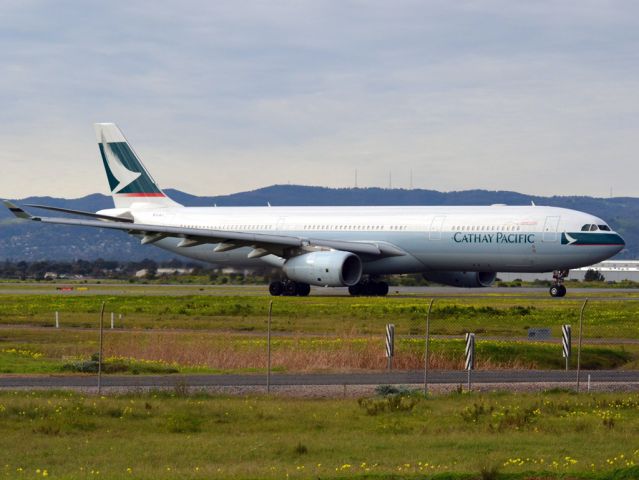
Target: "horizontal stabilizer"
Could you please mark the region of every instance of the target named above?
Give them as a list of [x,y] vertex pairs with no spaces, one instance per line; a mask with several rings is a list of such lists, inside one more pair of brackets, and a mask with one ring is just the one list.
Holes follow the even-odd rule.
[[11,202],[7,200],[3,200],[2,203],[17,217],[23,219],[31,220],[35,220],[38,218],[31,215],[21,208]]

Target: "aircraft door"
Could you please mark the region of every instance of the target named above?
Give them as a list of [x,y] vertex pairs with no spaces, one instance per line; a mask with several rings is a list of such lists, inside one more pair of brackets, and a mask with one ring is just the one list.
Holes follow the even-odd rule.
[[441,236],[443,224],[446,217],[444,216],[435,216],[431,223],[429,234],[429,240],[441,240]]
[[277,219],[276,226],[276,231],[280,232],[283,231],[284,227],[286,223],[286,217],[280,217]]
[[558,228],[560,217],[558,216],[548,216],[545,221],[542,238],[542,242],[558,242]]

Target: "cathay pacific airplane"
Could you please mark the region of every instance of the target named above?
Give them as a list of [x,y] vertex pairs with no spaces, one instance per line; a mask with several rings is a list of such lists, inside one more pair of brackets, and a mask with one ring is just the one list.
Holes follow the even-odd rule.
[[570,269],[594,264],[615,255],[625,246],[624,240],[601,219],[578,211],[554,207],[501,205],[457,207],[393,206],[383,207],[185,207],[172,200],[161,190],[117,126],[111,123],[94,125],[100,152],[115,207],[94,213],[40,205],[28,206],[75,215],[80,218],[35,216],[8,201],[3,202],[19,218],[46,223],[120,230],[139,238],[142,245],[153,245],[184,256],[214,264],[243,267],[268,266],[281,269],[281,278],[271,283],[268,289],[272,295],[309,295],[310,286],[348,287],[351,295],[387,295],[389,286],[379,278],[391,274],[421,273],[426,279],[443,284],[462,287],[486,287],[493,283],[498,272],[554,272],[550,296],[562,297],[567,293],[563,282]]

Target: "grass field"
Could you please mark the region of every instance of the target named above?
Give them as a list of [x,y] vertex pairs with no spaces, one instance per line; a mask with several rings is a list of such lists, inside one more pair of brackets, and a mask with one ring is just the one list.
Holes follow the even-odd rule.
[[[152,328],[219,329],[241,331],[264,331],[266,324],[266,314],[270,298],[264,295],[236,296],[230,292],[224,296],[188,295],[97,295],[87,292],[86,294],[69,296],[62,293],[47,295],[2,295],[0,303],[0,324],[13,324],[52,325],[55,311],[60,312],[63,325],[71,326],[94,327],[102,301],[107,303],[107,312],[123,314],[123,327],[147,329]],[[290,297],[274,298],[273,330],[285,332],[323,333],[381,333],[386,323],[396,323],[398,334],[417,334],[422,332],[429,299],[406,297],[372,298],[364,297]],[[481,296],[450,298],[437,298],[432,311],[432,331],[436,334],[461,334],[467,331],[493,335],[525,336],[529,327],[548,326],[558,337],[560,325],[568,323],[576,326],[583,298],[559,299],[488,294]],[[587,308],[584,335],[588,337],[600,337],[635,338],[639,311],[639,299],[616,299],[615,291],[592,298]]]
[[[203,478],[314,478],[555,479],[639,479],[639,394],[577,395],[561,391],[532,394],[456,394],[427,398],[415,393],[359,399],[310,399],[191,395],[178,386],[175,391],[100,397],[68,392],[0,392],[0,476],[7,478]],[[223,295],[200,295],[198,287],[176,296],[159,285],[144,291],[123,288],[120,295],[110,286],[73,293],[26,294],[28,286],[0,295],[0,374],[52,374],[88,372],[98,364],[90,359],[98,349],[97,321],[101,302],[106,301],[104,348],[107,374],[263,372],[266,361],[266,314],[270,297],[241,287],[228,287]],[[423,367],[423,330],[429,299],[417,296],[383,298],[308,297],[274,299],[272,353],[275,372],[382,370],[385,366],[383,331],[386,323],[394,323],[397,329],[395,369],[417,369]],[[477,332],[477,368],[563,368],[560,343],[524,341],[528,327],[551,327],[556,340],[560,335],[560,324],[571,323],[576,341],[578,313],[584,298],[553,299],[496,290],[495,294],[437,298],[431,317],[431,368],[461,368],[464,346],[461,333]],[[636,321],[639,314],[639,299],[626,300],[613,291],[593,296],[585,312],[583,368],[637,368],[639,361]],[[116,330],[108,329],[110,312],[115,312]],[[53,328],[55,311],[60,312],[61,329]]]
[[457,394],[425,399],[418,394],[341,400],[308,400],[261,397],[230,397],[160,393],[108,397],[96,397],[64,392],[0,392],[0,474],[7,478],[202,478],[531,478],[638,478],[639,446],[636,433],[639,428],[639,396],[627,394],[576,395],[564,392],[550,392],[531,395],[495,394]]
[[[250,293],[254,287],[213,287],[226,295],[195,295],[201,287],[150,286],[130,288],[126,285],[91,286],[72,295],[54,290],[55,286],[45,285],[52,294],[27,294],[33,286],[14,285],[0,297],[0,373],[34,373],[85,372],[85,362],[98,350],[96,326],[101,302],[106,302],[105,356],[111,363],[106,372],[154,373],[171,372],[191,373],[260,372],[266,363],[266,334],[267,310],[271,297]],[[423,363],[423,331],[429,298],[410,295],[385,298],[318,296],[305,298],[283,297],[274,299],[273,318],[273,366],[279,372],[376,370],[385,368],[383,337],[385,323],[395,323],[398,336],[394,365],[400,369],[419,369]],[[477,368],[563,368],[559,343],[530,342],[525,339],[529,327],[550,327],[556,340],[560,335],[560,326],[565,323],[573,324],[573,335],[576,342],[578,317],[583,298],[550,299],[533,294],[502,294],[502,288],[479,295],[436,298],[431,317],[432,349],[431,364],[433,368],[451,369],[461,368],[463,351],[462,334],[469,331],[477,333]],[[639,364],[639,343],[632,343],[637,337],[639,298],[620,298],[615,290],[594,295],[585,310],[583,368],[636,368]],[[53,328],[55,311],[60,313],[61,330]],[[116,330],[108,329],[111,312],[115,312]]]

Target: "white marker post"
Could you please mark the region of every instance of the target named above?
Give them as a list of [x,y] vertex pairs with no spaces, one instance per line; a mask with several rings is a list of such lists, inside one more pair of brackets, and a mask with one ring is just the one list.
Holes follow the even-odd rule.
[[395,328],[394,324],[386,324],[386,346],[387,368],[388,370],[392,370],[392,361],[394,354],[394,344]]
[[562,325],[562,355],[565,359],[565,368],[567,372],[569,369],[569,365],[571,354],[571,325]]
[[111,312],[111,316],[110,321],[111,321],[110,326],[111,329],[114,329],[114,312]]
[[55,313],[55,328],[59,328],[59,313],[57,310]]
[[471,388],[471,373],[475,366],[475,333],[466,333],[466,338],[465,357],[466,355],[465,364],[465,368],[467,371],[468,376],[467,379],[467,387],[470,392]]

